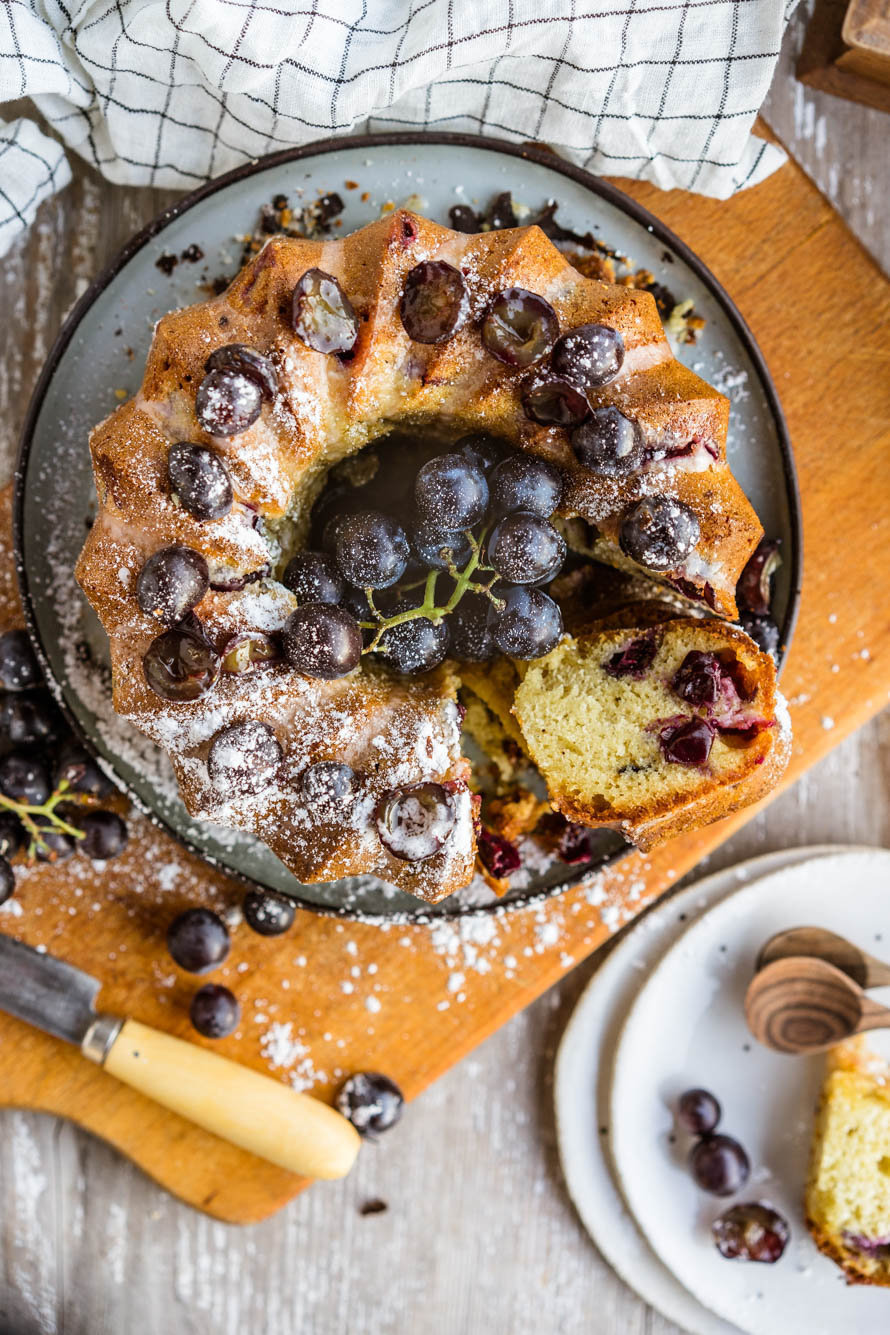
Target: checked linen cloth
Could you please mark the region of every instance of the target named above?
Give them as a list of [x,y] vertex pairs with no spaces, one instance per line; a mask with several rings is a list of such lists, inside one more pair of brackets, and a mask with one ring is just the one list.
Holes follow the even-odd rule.
[[0,104],[30,98],[35,113],[0,122],[0,255],[32,220],[39,204],[71,179],[65,148],[77,152],[112,182],[188,188],[258,155],[352,130],[387,131],[416,126],[544,142],[596,173],[639,178],[724,198],[763,179],[785,160],[780,150],[750,137],[750,129],[770,82],[793,0],[309,0],[300,3],[241,0],[0,0]]

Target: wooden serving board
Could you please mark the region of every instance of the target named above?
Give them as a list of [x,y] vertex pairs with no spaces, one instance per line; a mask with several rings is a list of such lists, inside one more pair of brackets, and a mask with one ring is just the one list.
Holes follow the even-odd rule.
[[[788,416],[803,494],[805,578],[799,626],[783,679],[795,726],[795,753],[785,783],[790,783],[887,702],[890,685],[890,339],[890,287],[830,206],[791,162],[765,183],[724,203],[623,181],[621,186],[665,220],[698,252],[735,299],[764,351]],[[242,1000],[241,1029],[215,1047],[235,1059],[314,1088],[324,1098],[349,1071],[368,1067],[388,1073],[413,1097],[675,882],[752,814],[750,810],[648,856],[633,854],[591,886],[568,891],[543,908],[445,923],[372,926],[301,914],[286,937],[267,940],[236,926],[231,957],[212,978],[227,982]],[[165,926],[182,908],[199,902],[235,911],[243,891],[135,816],[127,851],[101,871],[79,855],[58,867],[42,866],[23,872],[15,900],[0,912],[1,928],[60,955],[104,980],[100,1004],[198,1042],[186,1014],[197,981],[174,968],[164,947]],[[263,1219],[307,1184],[215,1139],[125,1089],[64,1045],[0,1014],[0,1102],[68,1116],[113,1144],[176,1195],[221,1220],[247,1222]],[[7,549],[0,560],[0,625],[8,625],[17,603]],[[8,495],[0,519],[8,550]]]

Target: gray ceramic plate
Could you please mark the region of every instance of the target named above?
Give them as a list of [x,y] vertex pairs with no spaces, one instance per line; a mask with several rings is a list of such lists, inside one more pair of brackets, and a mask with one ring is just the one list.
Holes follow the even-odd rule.
[[[698,344],[680,350],[681,358],[732,399],[729,459],[768,533],[782,538],[784,558],[773,605],[787,647],[797,607],[800,564],[800,521],[794,466],[778,399],[757,347],[730,299],[696,257],[659,221],[612,187],[545,153],[463,135],[411,134],[328,140],[248,164],[190,195],[147,227],[93,283],[64,325],[36,389],[24,430],[17,477],[16,536],[20,583],[33,637],[59,697],[80,732],[141,807],[204,857],[251,881],[287,892],[317,911],[360,916],[476,912],[491,893],[474,887],[432,909],[372,878],[302,887],[264,846],[246,836],[192,821],[179,801],[165,757],[111,711],[105,637],[73,580],[73,568],[95,503],[87,440],[91,428],[138,388],[155,321],[166,311],[204,298],[208,279],[235,273],[241,249],[238,238],[253,231],[261,205],[283,192],[295,207],[327,191],[339,191],[345,203],[340,234],[374,220],[385,203],[404,204],[446,223],[449,207],[462,202],[484,207],[496,193],[507,190],[534,211],[556,198],[562,225],[597,235],[669,286],[679,299],[691,298],[708,323]],[[529,876],[501,904],[523,904],[578,880],[578,871],[559,864]],[[197,243],[204,257],[198,262],[180,262],[168,277],[155,264],[162,254],[178,255]],[[606,832],[596,847],[599,861],[620,856],[625,845]]]

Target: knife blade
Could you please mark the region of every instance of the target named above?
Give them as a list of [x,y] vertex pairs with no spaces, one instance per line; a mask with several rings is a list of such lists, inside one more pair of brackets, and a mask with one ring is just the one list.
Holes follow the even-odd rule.
[[20,1019],[76,1046],[82,1047],[99,1018],[95,1008],[95,1001],[101,985],[98,980],[66,962],[5,935],[0,935],[0,1008]]
[[140,1093],[225,1140],[303,1177],[342,1178],[353,1164],[361,1142],[357,1131],[345,1117],[322,1101],[220,1055],[133,1020],[98,1011],[95,1004],[101,983],[90,975],[52,955],[0,934],[0,1009],[58,1038],[78,1046],[82,1054]]

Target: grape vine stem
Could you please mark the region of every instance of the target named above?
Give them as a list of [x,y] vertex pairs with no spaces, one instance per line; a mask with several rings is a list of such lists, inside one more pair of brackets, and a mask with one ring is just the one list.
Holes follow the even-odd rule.
[[29,837],[29,856],[33,857],[38,850],[49,851],[43,836],[46,832],[46,827],[38,826],[36,818],[42,817],[47,820],[54,831],[76,839],[85,838],[85,833],[69,823],[57,812],[56,807],[64,800],[74,801],[83,800],[71,790],[64,779],[43,804],[31,804],[18,801],[0,793],[0,809],[9,810],[19,819]]
[[[359,622],[362,629],[375,631],[375,635],[362,653],[373,653],[379,649],[383,635],[392,628],[415,619],[426,618],[438,625],[445,616],[453,612],[467,592],[476,592],[488,597],[498,611],[503,610],[504,603],[492,591],[498,575],[491,568],[481,563],[487,529],[477,539],[470,531],[466,534],[471,546],[471,554],[463,570],[458,570],[449,553],[447,559],[447,572],[454,581],[454,587],[448,599],[440,607],[436,601],[436,582],[442,571],[431,568],[424,582],[424,597],[419,605],[387,618],[376,607],[373,600],[374,589],[364,589],[375,622]],[[483,572],[490,573],[493,577],[487,584],[474,581],[473,576]]]

